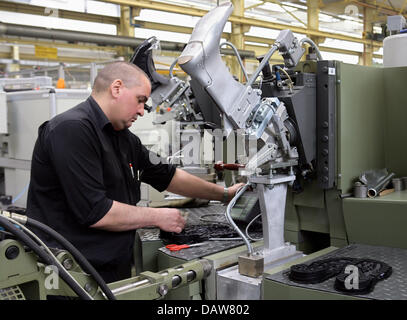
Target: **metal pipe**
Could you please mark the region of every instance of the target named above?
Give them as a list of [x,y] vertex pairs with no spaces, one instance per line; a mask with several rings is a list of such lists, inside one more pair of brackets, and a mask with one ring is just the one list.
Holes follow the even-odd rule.
[[377,183],[377,185],[372,187],[368,189],[368,196],[371,198],[373,198],[377,196],[384,188],[390,181],[395,175],[395,173],[391,173],[383,179]]
[[[69,31],[57,29],[18,25],[16,24],[0,23],[0,36],[5,35],[38,38],[76,42],[80,42],[93,43],[101,45],[121,46],[135,48],[139,46],[145,39],[138,39],[130,37],[92,33]],[[161,49],[169,51],[177,51],[181,52],[186,45],[183,43],[160,41]],[[254,51],[244,50],[239,50],[240,56],[246,58],[254,58],[255,54]],[[233,50],[223,49],[221,53],[229,55],[234,55]]]
[[247,81],[246,87],[251,86],[255,81],[260,73],[263,69],[266,64],[274,53],[274,52],[278,50],[278,46],[277,45],[273,45],[272,47],[264,57],[260,64],[248,82]]
[[253,254],[253,249],[250,243],[250,242],[244,234],[235,223],[232,218],[231,215],[231,210],[235,204],[236,202],[240,197],[246,190],[250,185],[250,183],[247,183],[238,191],[234,197],[230,202],[227,207],[225,214],[227,220],[243,240],[247,246],[249,255]]
[[173,70],[178,61],[178,58],[176,58],[172,63],[169,69],[169,74],[170,78],[173,78],[174,77],[173,72]]
[[146,284],[148,284],[151,282],[147,279],[143,280],[133,283],[120,287],[111,290],[114,295],[120,294],[121,293],[130,289],[133,289]]
[[307,43],[311,45],[314,48],[317,55],[318,60],[323,60],[321,53],[318,47],[311,39],[307,38],[304,38],[299,41],[300,46],[304,45],[303,44],[303,43]]
[[[171,277],[172,288],[176,288],[182,281],[182,277],[180,275],[186,275],[187,282],[191,282],[197,278],[197,273],[193,270],[187,270],[192,269],[197,266],[201,266],[203,271],[202,278],[203,279],[207,278],[210,274],[212,270],[211,264],[205,259],[200,259],[202,260],[191,262],[188,264],[183,265],[175,270],[179,271],[180,276],[176,274]],[[148,279],[144,279],[139,281],[122,286],[111,290],[114,295],[118,295],[131,289],[134,289],[141,286],[154,283]],[[169,274],[167,270],[163,271],[158,273],[165,277]]]
[[248,75],[244,67],[242,60],[236,47],[231,43],[226,41],[227,42],[223,42],[225,43],[220,44],[220,48],[225,45],[231,47],[234,52],[236,57],[237,57],[239,64],[245,77],[246,81],[250,80],[249,79]]

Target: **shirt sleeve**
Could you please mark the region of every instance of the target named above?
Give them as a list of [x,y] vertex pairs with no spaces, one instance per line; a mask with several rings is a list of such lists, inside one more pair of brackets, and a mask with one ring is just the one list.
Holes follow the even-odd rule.
[[138,145],[139,152],[138,157],[141,169],[142,169],[141,176],[141,181],[146,183],[150,185],[160,192],[166,190],[170,183],[174,175],[176,170],[175,166],[167,163],[166,160],[155,153],[150,151],[142,144],[140,140],[137,136],[133,135]]
[[48,144],[49,154],[57,175],[60,181],[68,205],[71,211],[79,223],[86,226],[90,226],[100,220],[110,209],[114,201],[108,198],[107,199],[105,187],[103,183],[103,168],[101,162],[101,152],[95,143],[97,140],[96,134],[90,124],[77,120],[71,120],[60,123],[50,132]]

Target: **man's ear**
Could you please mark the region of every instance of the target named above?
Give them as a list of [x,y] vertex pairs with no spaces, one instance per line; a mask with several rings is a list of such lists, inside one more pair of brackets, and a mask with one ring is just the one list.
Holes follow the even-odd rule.
[[120,95],[123,85],[123,81],[119,79],[115,79],[111,84],[110,87],[111,93],[114,98],[116,98]]

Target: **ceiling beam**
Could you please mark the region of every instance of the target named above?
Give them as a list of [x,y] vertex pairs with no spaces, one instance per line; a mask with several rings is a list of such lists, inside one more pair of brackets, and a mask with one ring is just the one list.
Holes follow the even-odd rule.
[[[76,20],[109,24],[118,25],[120,24],[120,18],[116,17],[107,16],[88,13],[84,13],[67,10],[62,9],[58,9],[58,17],[60,18]],[[37,15],[47,16],[46,11],[47,7],[17,3],[9,1],[0,1],[0,11],[12,12]]]
[[[228,20],[233,23],[237,23],[245,25],[280,30],[289,29],[296,33],[307,34],[312,36],[336,39],[353,42],[369,44],[376,46],[382,46],[382,43],[377,41],[373,41],[356,37],[343,35],[330,32],[326,32],[315,30],[309,30],[306,28],[299,27],[262,20],[252,18],[242,17],[231,15]],[[209,11],[190,7],[154,1],[138,0],[139,1],[129,0],[101,0],[99,1],[127,6],[161,11],[201,17]]]

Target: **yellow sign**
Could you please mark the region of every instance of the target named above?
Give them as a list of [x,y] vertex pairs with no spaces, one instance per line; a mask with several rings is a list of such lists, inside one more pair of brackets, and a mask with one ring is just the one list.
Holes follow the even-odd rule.
[[35,57],[40,58],[53,59],[57,59],[58,55],[57,48],[47,47],[35,45]]

